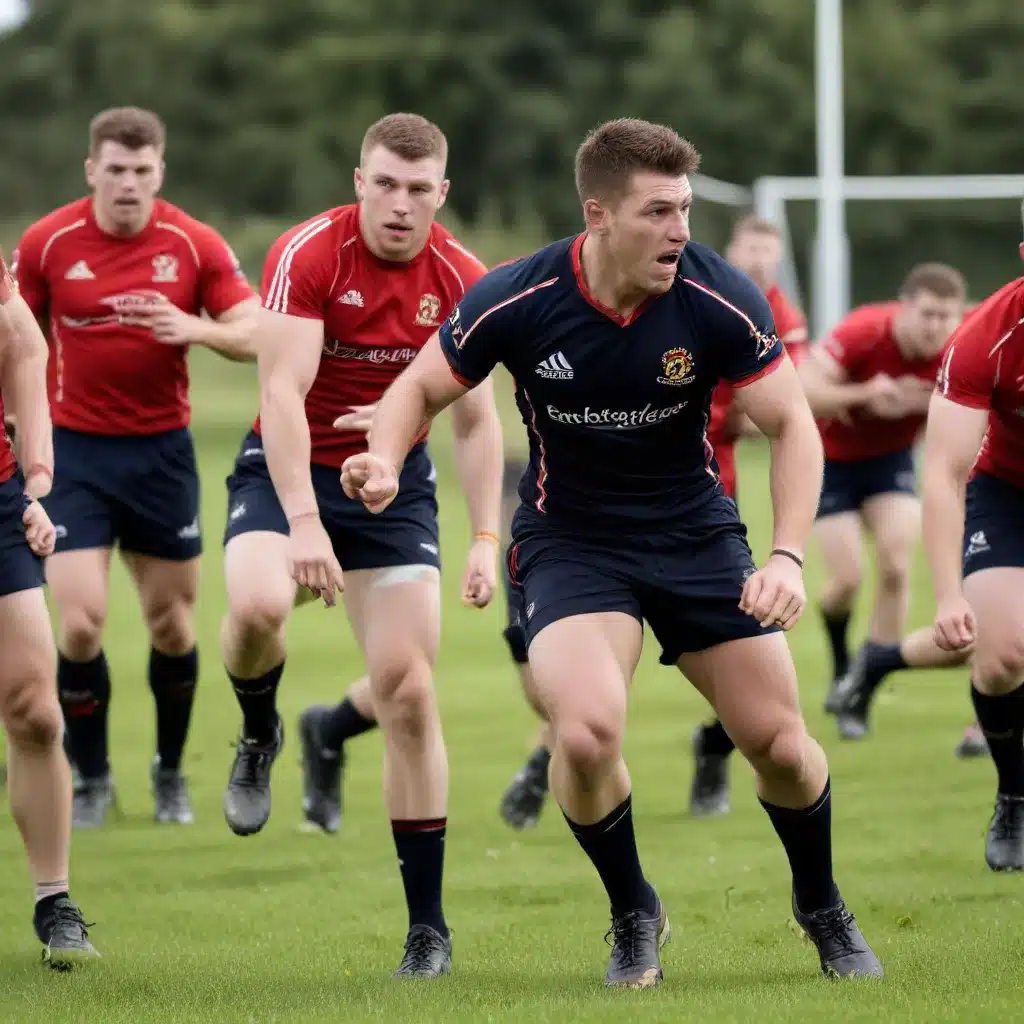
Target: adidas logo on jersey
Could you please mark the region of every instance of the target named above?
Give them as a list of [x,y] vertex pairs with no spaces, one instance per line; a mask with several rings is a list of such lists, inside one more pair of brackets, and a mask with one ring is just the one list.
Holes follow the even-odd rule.
[[337,299],[337,303],[360,307],[364,307],[364,299],[362,294],[357,290],[349,290]]
[[86,260],[79,260],[67,270],[64,276],[66,280],[94,280],[95,276],[85,261]]
[[559,380],[573,380],[574,372],[565,356],[559,351],[537,364],[536,373],[543,378]]

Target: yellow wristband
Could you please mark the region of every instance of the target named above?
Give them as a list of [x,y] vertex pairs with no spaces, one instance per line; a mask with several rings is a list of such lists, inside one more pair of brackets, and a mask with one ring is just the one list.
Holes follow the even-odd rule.
[[474,536],[474,541],[489,540],[496,544],[500,544],[500,538],[495,533],[488,531],[478,531]]

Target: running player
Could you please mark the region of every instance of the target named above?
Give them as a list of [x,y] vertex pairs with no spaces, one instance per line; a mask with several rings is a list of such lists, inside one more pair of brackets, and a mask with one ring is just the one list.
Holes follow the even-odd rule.
[[[613,945],[606,984],[646,988],[661,981],[660,946],[669,935],[665,908],[642,872],[634,836],[629,775],[621,756],[629,683],[638,661],[646,619],[663,647],[662,663],[676,665],[711,703],[754,768],[759,796],[791,860],[795,916],[816,946],[825,973],[880,975],[882,970],[841,898],[832,876],[830,781],[824,752],[807,734],[799,708],[796,677],[784,635],[803,610],[802,551],[813,521],[822,467],[821,443],[792,365],[783,355],[765,298],[752,282],[703,245],[688,244],[689,175],[699,165],[695,149],[669,128],[631,119],[608,122],[589,135],[576,154],[576,178],[587,230],[489,273],[457,306],[450,318],[380,401],[370,433],[370,450],[346,459],[341,478],[346,491],[378,514],[401,498],[399,466],[424,421],[486,380],[499,360],[511,371],[530,440],[531,469],[522,482],[508,559],[511,576],[523,586],[530,665],[553,728],[550,783],[572,831],[604,882],[611,905]],[[734,503],[722,493],[703,433],[712,390],[722,376],[737,387],[737,405],[772,442],[773,554],[756,570]],[[309,567],[320,579],[331,567],[326,551]],[[542,372],[555,364],[566,372],[555,377]]]
[[[924,425],[930,394],[946,341],[963,316],[965,284],[959,272],[940,263],[915,266],[904,281],[897,302],[865,306],[855,310],[810,351],[799,367],[807,398],[820,423],[826,462],[815,533],[823,553],[827,584],[820,603],[833,659],[833,683],[825,710],[838,711],[837,683],[849,670],[847,631],[853,603],[861,583],[861,527],[875,541],[877,590],[864,658],[870,658],[879,645],[896,645],[903,635],[909,599],[909,563],[919,534],[920,512],[915,486],[913,447]],[[866,715],[845,712],[840,723],[842,736],[853,739],[866,734]]]
[[231,359],[251,358],[249,333],[257,302],[226,242],[212,229],[156,196],[163,182],[165,130],[157,114],[134,108],[116,108],[97,115],[91,122],[86,177],[93,194],[56,210],[27,229],[18,248],[15,271],[23,297],[47,331],[53,350],[47,379],[54,424],[55,481],[45,504],[57,532],[56,552],[46,564],[47,581],[58,612],[58,687],[79,782],[74,801],[75,827],[100,827],[115,796],[106,735],[111,686],[102,639],[107,610],[110,553],[117,544],[139,593],[150,642],[148,677],[156,707],[157,749],[151,772],[157,822],[189,823],[194,819],[181,766],[198,675],[194,612],[201,549],[199,484],[189,423],[187,351],[190,344],[204,345]]
[[[794,364],[798,364],[806,351],[808,334],[805,317],[778,286],[777,277],[782,258],[782,236],[776,224],[754,215],[750,215],[737,222],[725,254],[728,261],[749,276],[765,294],[779,338]],[[718,816],[729,812],[728,758],[735,746],[721,722],[716,718],[712,723],[698,726],[692,737],[694,769],[689,798],[689,813],[699,817]],[[738,503],[735,448],[740,438],[760,435],[746,418],[738,414],[728,382],[722,381],[714,390],[707,431],[708,441],[713,448],[724,492]]]
[[[271,811],[270,774],[284,740],[275,698],[285,661],[284,627],[297,597],[320,596],[331,606],[344,578],[345,607],[363,653],[385,744],[385,796],[409,908],[410,926],[399,976],[432,977],[450,970],[451,942],[440,903],[447,806],[447,759],[431,682],[439,631],[439,544],[434,471],[425,447],[426,421],[402,454],[403,497],[379,520],[342,494],[338,473],[344,458],[367,447],[363,430],[340,429],[376,400],[486,269],[433,219],[447,193],[447,143],[439,128],[415,114],[392,114],[371,126],[365,135],[354,183],[359,203],[330,210],[290,230],[272,247],[266,262],[259,338],[260,418],[244,442],[230,479],[225,558],[228,610],[222,631],[223,657],[245,719],[223,804],[228,825],[240,836],[262,829]],[[477,605],[487,604],[495,587],[502,456],[500,425],[490,387],[453,407],[455,455],[466,489],[474,538],[468,559],[463,596]]]
[[43,589],[43,559],[54,551],[55,531],[38,499],[49,491],[53,472],[53,443],[46,391],[47,346],[31,311],[13,289],[7,267],[0,256],[0,391],[19,425],[18,447],[23,473],[6,433],[0,439],[0,633],[4,638],[0,685],[0,719],[6,732],[11,810],[25,849],[35,889],[34,929],[43,947],[43,958],[56,967],[67,967],[76,959],[96,956],[82,913],[69,897],[69,859],[72,788],[70,770],[61,745],[63,727],[56,692],[56,655]]
[[970,695],[998,775],[996,803],[986,842],[986,861],[993,871],[1024,869],[1024,605],[1021,601],[1024,574],[1024,280],[1019,278],[986,299],[954,335],[942,364],[935,396],[929,409],[923,479],[924,542],[937,603],[934,632],[935,643],[947,651],[961,651],[973,645]]

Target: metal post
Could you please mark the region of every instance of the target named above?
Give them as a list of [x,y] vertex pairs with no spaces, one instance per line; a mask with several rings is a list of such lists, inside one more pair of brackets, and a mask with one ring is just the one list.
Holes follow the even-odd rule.
[[813,327],[815,336],[819,337],[848,311],[849,305],[849,244],[846,232],[843,185],[844,173],[844,134],[842,0],[816,0],[816,62],[817,172],[821,185],[818,203],[815,257]]

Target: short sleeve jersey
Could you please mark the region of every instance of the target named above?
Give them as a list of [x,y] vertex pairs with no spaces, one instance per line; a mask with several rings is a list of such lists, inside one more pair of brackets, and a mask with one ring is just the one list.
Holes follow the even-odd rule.
[[190,419],[187,348],[158,341],[147,327],[132,322],[132,314],[155,295],[162,295],[188,314],[206,313],[215,318],[254,295],[230,247],[216,231],[163,200],[157,201],[146,227],[137,235],[121,237],[102,232],[94,217],[92,199],[84,198],[55,211],[27,228],[14,255],[14,272],[22,296],[46,329],[52,350],[48,366],[48,389],[54,425],[99,435],[147,435],[185,427]]
[[441,347],[456,378],[470,385],[483,380],[500,361],[515,379],[517,404],[530,438],[531,465],[520,486],[520,499],[538,512],[576,528],[640,528],[681,521],[720,491],[707,430],[712,391],[720,379],[742,388],[778,367],[783,353],[766,299],[753,283],[712,250],[691,241],[684,249],[670,291],[645,301],[628,319],[603,306],[587,289],[579,258],[585,235],[556,242],[530,256],[493,270],[466,294],[440,331]]
[[971,313],[950,339],[938,376],[937,393],[958,404],[989,411],[988,428],[974,469],[1024,489],[1024,278],[1019,278],[993,294]]
[[[893,378],[913,376],[930,383],[934,381],[942,360],[942,354],[926,359],[907,359],[898,347],[893,332],[893,322],[900,305],[896,302],[863,306],[853,311],[820,341],[824,351],[845,371],[847,383],[862,383],[883,372]],[[855,408],[846,422],[835,419],[819,421],[825,457],[833,461],[854,462],[888,455],[912,447],[925,425],[926,413],[917,413],[898,419],[881,419]]]
[[[352,204],[327,211],[291,229],[278,239],[266,258],[262,284],[262,302],[267,310],[323,322],[324,338],[319,367],[305,404],[311,439],[311,462],[339,468],[348,456],[366,450],[366,435],[358,431],[337,431],[332,423],[352,406],[374,404],[440,326],[470,286],[486,273],[486,267],[440,224],[433,224],[425,247],[408,263],[381,260],[366,246],[359,224],[359,206]],[[253,429],[261,430],[258,418]]]

